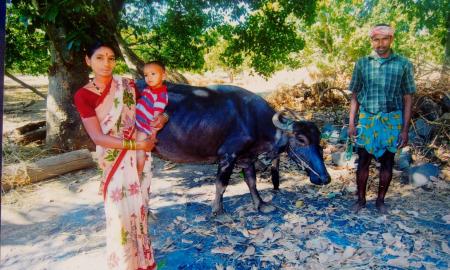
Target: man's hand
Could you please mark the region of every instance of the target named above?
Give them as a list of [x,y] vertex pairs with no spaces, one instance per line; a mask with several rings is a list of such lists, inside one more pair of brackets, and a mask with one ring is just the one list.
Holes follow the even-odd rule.
[[407,146],[408,142],[408,131],[402,131],[399,135],[398,141],[397,148],[400,149],[406,146]]

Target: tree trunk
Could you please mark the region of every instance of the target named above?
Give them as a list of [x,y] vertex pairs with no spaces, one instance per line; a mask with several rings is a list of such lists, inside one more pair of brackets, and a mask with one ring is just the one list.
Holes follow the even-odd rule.
[[66,32],[64,28],[55,24],[49,24],[46,31],[50,40],[51,64],[49,71],[49,87],[47,99],[47,106],[46,123],[47,127],[46,144],[50,147],[55,149],[64,151],[78,149],[87,147],[93,149],[93,144],[81,124],[81,120],[77,111],[73,104],[73,96],[74,92],[88,82],[88,69],[84,62],[84,56],[82,52],[78,52],[74,50],[67,50],[67,45],[65,39]]
[[[47,22],[46,31],[50,41],[51,65],[49,72],[49,89],[47,97],[47,108],[46,123],[47,127],[46,144],[55,149],[66,151],[88,147],[90,149],[94,149],[94,145],[86,133],[83,127],[78,113],[73,104],[73,96],[74,92],[88,82],[88,69],[84,62],[84,55],[81,51],[69,50],[68,51],[66,37],[70,29],[65,29],[63,24]],[[134,69],[142,75],[143,61],[136,56],[120,35],[120,30],[116,30],[119,13],[125,1],[117,0],[111,2],[106,0],[97,2],[102,6],[102,14],[96,14],[103,20],[98,20],[97,22],[113,33],[115,40],[130,68]],[[173,72],[174,81],[183,82],[187,82],[186,78],[177,72]],[[168,77],[172,78],[172,72],[168,72]]]
[[131,50],[123,39],[118,29],[114,35],[116,41],[123,57],[130,71],[134,78],[139,79],[143,79],[143,75],[144,61],[143,61]]

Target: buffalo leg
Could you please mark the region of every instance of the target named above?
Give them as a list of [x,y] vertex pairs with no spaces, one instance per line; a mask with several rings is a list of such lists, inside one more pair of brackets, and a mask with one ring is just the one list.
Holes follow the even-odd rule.
[[275,208],[262,200],[256,188],[256,175],[255,168],[253,163],[250,164],[250,165],[244,168],[243,169],[244,177],[245,181],[249,188],[255,208],[259,211],[263,212],[264,213],[268,213],[274,210]]
[[272,161],[271,170],[272,183],[273,183],[274,190],[279,190],[279,160],[280,162],[279,158],[277,158]]
[[223,195],[229,182],[229,180],[233,170],[235,162],[235,159],[227,156],[224,158],[220,159],[219,163],[217,176],[215,184],[216,190],[215,199],[213,205],[213,215],[219,215],[224,213],[223,204]]

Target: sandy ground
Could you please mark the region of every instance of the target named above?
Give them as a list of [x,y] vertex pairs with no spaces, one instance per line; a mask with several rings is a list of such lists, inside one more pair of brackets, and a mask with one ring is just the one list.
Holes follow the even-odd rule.
[[[157,218],[150,221],[150,232],[156,256],[161,269],[386,269],[448,269],[450,262],[450,181],[441,177],[423,188],[415,188],[400,181],[400,175],[396,172],[387,200],[391,213],[387,216],[379,215],[373,206],[377,183],[375,176],[370,179],[368,208],[356,216],[348,210],[354,199],[354,170],[333,167],[328,159],[327,166],[334,182],[326,187],[313,186],[306,175],[294,167],[283,157],[280,192],[273,192],[267,171],[258,175],[258,186],[263,198],[276,206],[276,210],[268,214],[260,214],[254,210],[248,190],[237,169],[223,198],[227,214],[219,218],[210,217],[211,203],[214,196],[214,177],[216,170],[215,165],[177,165],[171,168],[165,162],[155,158],[150,208]],[[105,226],[102,199],[97,194],[99,177],[96,169],[89,169],[60,176],[38,184],[17,189],[2,195],[0,264],[2,269],[106,269],[105,248]],[[6,114],[4,129],[10,129],[24,122],[45,118],[42,103],[33,105],[28,113]],[[6,102],[18,102],[17,95],[9,95],[8,91],[23,91],[19,96],[25,96],[27,91],[19,89],[6,89]],[[269,91],[274,86],[256,87],[261,92]]]
[[[440,180],[430,189],[415,189],[408,185],[404,185],[396,178],[388,195],[387,202],[391,209],[391,216],[381,216],[374,208],[376,181],[372,181],[368,207],[358,215],[352,214],[348,209],[354,200],[352,188],[353,171],[339,169],[328,165],[334,183],[326,187],[312,186],[304,174],[297,171],[291,172],[283,165],[281,191],[273,193],[268,174],[259,175],[258,187],[264,199],[276,206],[276,210],[268,214],[257,213],[253,208],[248,190],[237,170],[224,196],[225,208],[228,214],[217,219],[210,217],[214,188],[215,165],[178,165],[174,168],[164,169],[165,162],[155,159],[155,171],[150,206],[157,219],[150,222],[150,231],[157,260],[163,265],[162,269],[235,269],[448,269],[450,261],[449,252],[450,213],[449,182]],[[68,174],[37,185],[16,190],[3,196],[2,200],[1,261],[2,269],[106,269],[104,228],[105,224],[101,198],[97,194],[99,178],[95,169],[91,169]]]

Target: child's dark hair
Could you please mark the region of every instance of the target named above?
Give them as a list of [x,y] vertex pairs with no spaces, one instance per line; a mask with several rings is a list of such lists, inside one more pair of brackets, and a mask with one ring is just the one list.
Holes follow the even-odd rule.
[[166,71],[166,68],[163,62],[158,60],[155,60],[153,61],[148,62],[144,65],[155,65],[159,66],[164,70],[162,71]]
[[111,43],[99,40],[98,40],[87,46],[86,50],[86,54],[90,59],[94,53],[101,47],[106,47],[112,50],[116,57],[118,55],[115,48]]

